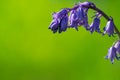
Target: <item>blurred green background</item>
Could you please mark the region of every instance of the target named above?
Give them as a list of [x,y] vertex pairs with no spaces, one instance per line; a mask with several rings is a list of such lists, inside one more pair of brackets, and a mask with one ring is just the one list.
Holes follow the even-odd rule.
[[[104,37],[97,33],[91,34],[88,32],[82,27],[79,28],[79,32],[73,29],[69,29],[61,34],[53,34],[49,29],[48,31],[48,27],[52,19],[52,15],[51,17],[52,12],[56,12],[65,7],[73,7],[75,3],[79,2],[80,1],[85,1],[83,0],[0,0],[0,80],[120,80],[120,62],[115,60],[115,64],[111,64],[109,60],[105,60],[104,58],[107,54],[108,48],[112,45],[114,41],[118,39],[117,36],[115,38],[111,37],[108,37],[106,34]],[[120,5],[120,1],[118,0],[88,0],[94,2],[98,7],[113,17],[116,25],[119,29],[120,31],[120,13],[119,9]],[[101,28],[102,28],[106,25],[106,21],[103,17],[101,23]],[[89,22],[91,23],[92,19],[90,18],[93,14],[94,11],[90,10],[89,15]]]

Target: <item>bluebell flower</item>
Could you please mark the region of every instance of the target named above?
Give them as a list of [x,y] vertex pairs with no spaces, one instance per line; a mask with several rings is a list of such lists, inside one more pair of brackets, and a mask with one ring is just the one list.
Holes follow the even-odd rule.
[[96,19],[95,17],[91,25],[90,26],[90,32],[93,33],[95,31],[100,32],[100,19],[96,17]]
[[76,10],[72,10],[70,13],[69,19],[70,23],[70,27],[72,27],[76,29],[77,30],[78,30],[77,26],[78,28],[78,16]]
[[56,33],[58,30],[59,25],[59,21],[57,19],[53,19],[49,27],[49,29],[50,29],[54,32],[52,33]]
[[66,31],[66,30],[68,26],[68,15],[65,16],[61,19],[59,32],[61,33],[62,31]]
[[[85,3],[81,3],[79,6],[80,9],[81,7],[81,20],[79,20],[79,25],[80,25],[84,26],[87,31],[89,27],[88,20],[88,15],[87,17],[88,10],[88,6],[89,8],[91,3],[89,2],[83,2]],[[87,7],[84,7],[85,6]]]
[[106,33],[110,36],[114,34],[114,25],[113,20],[109,20],[107,23],[105,28],[104,29],[104,33],[102,34],[106,34]]
[[116,42],[114,46],[116,49],[117,53],[119,53],[120,55],[120,40]]
[[76,28],[74,29],[78,30],[78,26],[84,26],[87,30],[89,26],[88,23],[87,11],[85,10],[84,9],[82,6],[79,6],[78,9],[74,10],[73,9],[70,13],[69,22],[70,20],[70,26]]
[[89,26],[88,22],[87,9],[88,8],[83,8],[81,5],[78,9],[78,20],[79,18],[78,22],[80,27],[81,25],[85,27],[87,31]]
[[106,59],[110,59],[111,63],[114,63],[115,56],[117,59],[118,57],[117,58],[116,48],[114,46],[110,47],[110,49],[108,51],[108,56],[107,54]]
[[60,34],[61,32],[66,30],[67,29],[68,21],[68,10],[70,9],[63,9],[58,12],[56,13],[53,13],[53,19],[49,27],[49,29],[50,29],[54,32],[52,33],[56,33],[58,30]]

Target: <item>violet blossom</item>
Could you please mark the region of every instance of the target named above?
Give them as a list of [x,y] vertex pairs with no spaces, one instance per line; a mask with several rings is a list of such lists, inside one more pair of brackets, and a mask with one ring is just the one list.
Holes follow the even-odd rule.
[[90,26],[90,32],[93,33],[94,31],[99,32],[100,32],[100,18],[96,18],[98,17],[94,18],[94,19],[91,25]]
[[117,57],[116,50],[117,49],[113,46],[109,48],[111,49],[108,50],[108,56],[107,54],[106,59],[110,59],[111,63],[114,63],[114,58]]
[[113,20],[109,20],[106,25],[105,29],[104,30],[104,34],[106,34],[106,33],[110,36],[114,34],[114,25]]

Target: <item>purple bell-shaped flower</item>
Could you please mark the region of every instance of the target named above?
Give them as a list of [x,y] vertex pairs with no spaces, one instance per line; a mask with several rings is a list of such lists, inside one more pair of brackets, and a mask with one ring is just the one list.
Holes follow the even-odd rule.
[[65,16],[61,19],[59,32],[61,33],[62,31],[66,31],[66,30],[68,26],[68,15]]
[[58,30],[59,25],[59,21],[55,19],[53,19],[49,27],[49,29],[50,29],[54,32],[52,33],[56,33]]
[[99,32],[100,32],[100,19],[96,17],[96,19],[95,17],[91,25],[90,26],[90,32],[93,33],[94,31]]
[[105,28],[104,29],[104,33],[102,34],[106,34],[106,33],[110,36],[114,34],[114,24],[112,19],[108,21]]
[[108,51],[108,56],[107,54],[106,59],[110,59],[111,63],[114,63],[114,58],[116,57],[117,58],[116,48],[113,46],[111,47],[110,47]]

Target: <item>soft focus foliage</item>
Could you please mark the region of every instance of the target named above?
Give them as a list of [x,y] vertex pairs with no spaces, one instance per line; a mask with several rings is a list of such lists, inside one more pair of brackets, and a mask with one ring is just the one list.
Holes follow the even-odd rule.
[[[104,58],[105,54],[106,56],[107,50],[111,45],[117,38],[118,37],[112,38],[113,37],[109,38],[106,34],[104,37],[100,35],[97,33],[92,34],[92,35],[87,32],[84,28],[80,27],[78,33],[75,29],[70,29],[66,32],[61,34],[53,34],[49,29],[48,31],[48,26],[52,19],[51,15],[53,11],[59,11],[61,8],[66,7],[71,7],[80,0],[0,0],[0,80],[118,80],[120,79],[119,72],[120,66],[120,62],[118,61],[114,61],[116,62],[112,65],[108,60],[107,62]],[[120,22],[120,18],[119,6],[120,8],[119,0],[89,0],[95,3],[98,7],[107,13],[107,14],[112,16],[117,27],[119,28]],[[102,24],[99,26],[105,27],[106,23],[106,20],[102,18]],[[92,9],[88,15],[88,16],[93,14]],[[89,19],[89,22],[92,22],[92,19]]]

